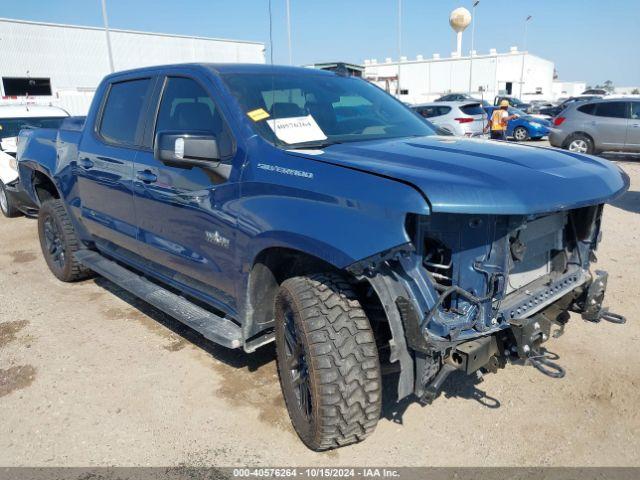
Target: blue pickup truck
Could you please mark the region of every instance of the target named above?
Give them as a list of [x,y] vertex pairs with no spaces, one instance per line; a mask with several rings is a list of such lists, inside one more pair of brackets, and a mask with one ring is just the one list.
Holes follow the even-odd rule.
[[221,345],[250,352],[274,340],[282,390],[294,428],[307,446],[319,451],[360,441],[372,433],[381,414],[382,371],[394,371],[390,378],[399,399],[413,395],[424,403],[433,400],[450,371],[478,374],[523,360],[556,377],[563,369],[546,356],[542,343],[563,329],[572,310],[589,320],[622,321],[602,307],[607,273],[589,270],[599,241],[603,204],[626,191],[629,178],[609,161],[564,151],[436,135],[432,126],[387,93],[364,80],[318,70],[276,66],[188,64],[147,68],[108,75],[99,86],[86,121],[21,133],[18,150],[21,184],[39,208],[38,230],[44,258],[56,278],[69,283],[98,273]]

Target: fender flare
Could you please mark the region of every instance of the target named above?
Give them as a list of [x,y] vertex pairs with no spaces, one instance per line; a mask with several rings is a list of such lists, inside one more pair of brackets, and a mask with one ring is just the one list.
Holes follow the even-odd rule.
[[33,183],[34,173],[36,172],[40,173],[50,180],[56,191],[59,198],[63,198],[63,197],[58,184],[55,178],[48,169],[39,163],[31,160],[19,162],[20,181],[23,189],[34,203],[40,207],[41,203],[36,191]]

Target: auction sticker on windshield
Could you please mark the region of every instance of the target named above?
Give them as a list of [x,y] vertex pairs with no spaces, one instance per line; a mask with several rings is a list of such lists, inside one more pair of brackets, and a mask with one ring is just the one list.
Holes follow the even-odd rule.
[[288,144],[292,144],[326,140],[327,138],[315,120],[310,114],[306,116],[275,119],[266,121],[275,134],[278,139]]

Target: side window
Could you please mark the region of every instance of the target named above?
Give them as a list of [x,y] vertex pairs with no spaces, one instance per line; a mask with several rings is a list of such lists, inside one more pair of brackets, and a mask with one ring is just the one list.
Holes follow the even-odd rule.
[[448,114],[451,110],[451,107],[447,107],[449,106],[445,107],[439,107],[438,112],[437,114],[440,116]]
[[640,120],[640,102],[632,102],[631,105],[631,119],[638,120]]
[[598,104],[586,104],[581,106],[580,106],[576,109],[579,111],[586,114],[593,115],[595,114],[596,106]]
[[99,132],[102,137],[109,142],[127,145],[135,145],[137,131],[147,93],[151,84],[151,79],[142,79],[115,83],[111,85],[101,118]]
[[156,123],[156,133],[160,131],[168,131],[189,132],[194,131],[207,132],[214,136],[218,142],[219,150],[223,159],[232,155],[233,148],[230,134],[216,105],[206,91],[193,79],[181,77],[169,77],[165,86]]
[[422,107],[420,108],[419,108],[418,112],[421,116],[425,118],[429,118],[433,117],[437,115],[435,107]]
[[622,118],[626,118],[626,102],[603,102],[597,104],[596,111],[595,115],[602,117]]

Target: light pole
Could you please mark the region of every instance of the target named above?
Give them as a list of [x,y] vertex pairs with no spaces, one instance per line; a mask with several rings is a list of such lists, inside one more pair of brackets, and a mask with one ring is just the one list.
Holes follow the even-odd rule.
[[289,65],[293,65],[292,56],[291,32],[291,25],[290,4],[290,0],[286,0],[286,9],[287,25],[288,45],[289,61]]
[[401,66],[402,40],[402,0],[398,0],[398,59],[397,82],[397,95],[400,99],[401,91],[401,85],[400,81],[401,75],[400,76]]
[[475,21],[475,10],[477,6],[480,2],[480,0],[475,0],[472,6],[472,23],[471,44],[470,63],[469,86],[469,95],[471,95],[472,89],[472,82],[473,60],[474,51]]
[[521,67],[520,88],[520,92],[519,96],[522,100],[523,88],[524,68],[526,52],[527,32],[528,22],[532,19],[532,15],[528,15],[524,22],[524,34],[523,43],[522,62]]
[[102,6],[102,11],[104,27],[106,36],[108,56],[110,68],[110,70],[113,74],[114,70],[114,65],[112,52],[108,22],[106,3],[106,0],[101,0]]

